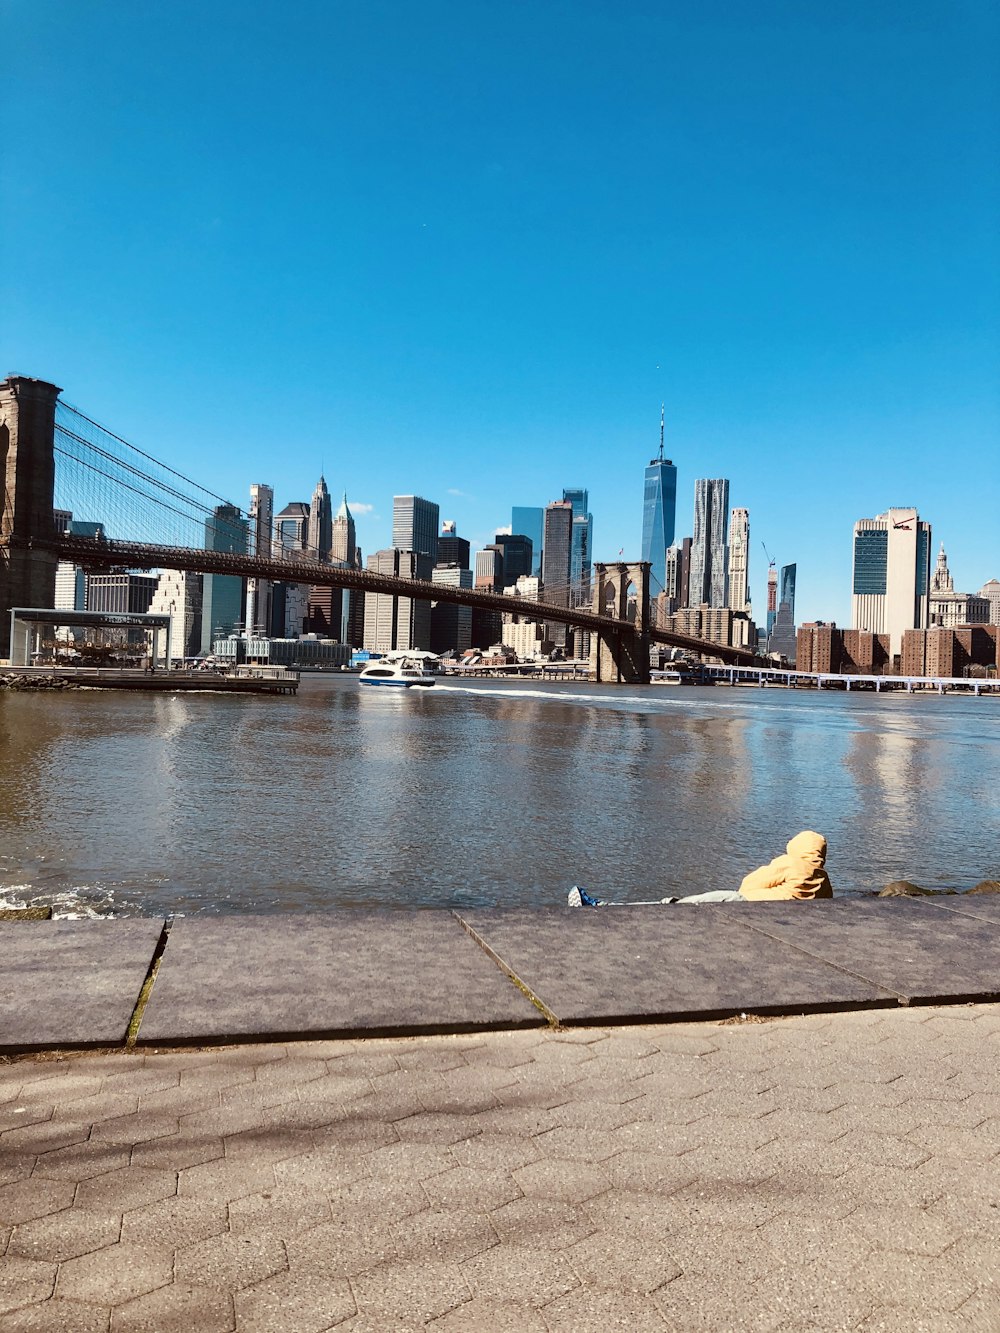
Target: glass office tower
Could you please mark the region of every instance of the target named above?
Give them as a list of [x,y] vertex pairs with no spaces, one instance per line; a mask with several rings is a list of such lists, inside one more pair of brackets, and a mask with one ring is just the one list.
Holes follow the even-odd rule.
[[676,503],[677,469],[663,454],[663,420],[661,412],[661,439],[659,456],[650,461],[645,470],[641,559],[651,564],[652,588],[655,595],[665,587],[667,550],[674,542],[676,523]]
[[544,507],[531,507],[513,506],[511,512],[511,527],[512,535],[522,535],[530,538],[532,545],[532,563],[531,574],[535,577],[541,577],[542,569],[543,547]]

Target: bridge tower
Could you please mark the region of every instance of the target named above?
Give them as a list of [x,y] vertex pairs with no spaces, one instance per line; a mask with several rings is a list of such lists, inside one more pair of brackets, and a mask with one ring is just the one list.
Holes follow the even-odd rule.
[[593,564],[593,610],[595,614],[617,618],[631,623],[611,628],[606,632],[591,633],[591,671],[595,680],[629,684],[648,683],[650,679],[650,562],[619,562],[611,565]]
[[10,612],[13,607],[52,607],[55,595],[56,554],[31,548],[33,536],[52,536],[53,524],[55,405],[61,389],[50,383],[29,377],[11,376],[0,382],[0,607],[0,660],[7,660],[10,650]]

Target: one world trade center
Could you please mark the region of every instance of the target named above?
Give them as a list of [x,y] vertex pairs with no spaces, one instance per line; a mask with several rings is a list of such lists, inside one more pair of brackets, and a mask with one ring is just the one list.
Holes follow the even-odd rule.
[[666,550],[674,543],[675,527],[677,470],[670,460],[664,458],[664,410],[661,405],[660,447],[658,457],[651,460],[645,471],[641,560],[651,564],[652,587],[654,594],[664,588],[666,570]]

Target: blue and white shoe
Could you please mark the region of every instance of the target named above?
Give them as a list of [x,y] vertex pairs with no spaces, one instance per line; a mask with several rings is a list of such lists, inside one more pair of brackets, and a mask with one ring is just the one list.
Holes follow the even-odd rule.
[[606,905],[604,901],[594,897],[578,886],[573,886],[568,895],[567,904],[570,907],[600,907]]

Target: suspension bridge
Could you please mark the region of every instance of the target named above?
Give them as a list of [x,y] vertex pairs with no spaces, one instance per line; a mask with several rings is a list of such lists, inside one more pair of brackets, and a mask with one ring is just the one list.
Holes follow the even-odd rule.
[[[663,628],[654,623],[649,564],[638,562],[595,563],[585,605],[567,586],[543,588],[539,600],[397,576],[323,559],[309,547],[280,555],[280,541],[257,539],[255,551],[208,549],[205,533],[222,505],[249,524],[249,514],[60,399],[60,390],[49,382],[13,375],[0,384],[0,470],[5,482],[0,498],[0,659],[8,655],[11,609],[53,606],[56,563],[67,561],[91,572],[186,571],[455,604],[591,632],[591,663],[595,679],[631,683],[649,680],[649,650],[651,642],[680,648],[734,665],[754,665],[755,654]],[[72,513],[75,522],[64,532],[57,522],[57,512]],[[81,535],[81,527],[91,527],[94,535]]]

